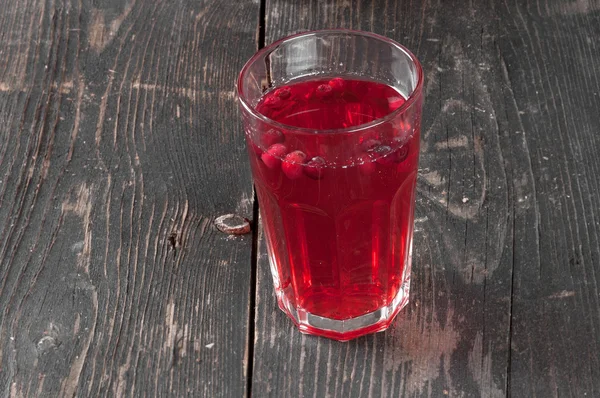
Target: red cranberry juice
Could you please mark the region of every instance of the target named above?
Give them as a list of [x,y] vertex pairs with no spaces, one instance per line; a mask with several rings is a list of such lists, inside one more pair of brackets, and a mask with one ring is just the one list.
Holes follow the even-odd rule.
[[[374,126],[360,133],[325,131],[362,125],[386,116],[406,101],[393,87],[371,81],[335,78],[302,81],[267,92],[256,107],[260,113],[286,126],[266,128],[253,138],[248,136],[252,167],[272,263],[277,269],[277,288],[293,306],[319,316],[340,320],[357,317],[391,304],[403,282],[404,268],[408,266],[413,224],[414,196],[419,146],[419,131],[397,116],[393,121]],[[300,133],[294,127],[308,129]]]

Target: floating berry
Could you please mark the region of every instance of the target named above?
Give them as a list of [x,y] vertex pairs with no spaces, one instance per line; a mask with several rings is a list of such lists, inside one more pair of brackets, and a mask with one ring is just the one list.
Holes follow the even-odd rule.
[[321,179],[323,177],[325,169],[325,160],[321,157],[316,156],[312,158],[304,167],[304,173],[310,178],[317,180]]
[[326,84],[322,84],[317,87],[315,92],[317,97],[320,98],[326,98],[330,97],[333,93],[333,89],[330,85]]
[[395,160],[395,154],[391,147],[386,145],[379,145],[371,150],[370,153],[373,157],[377,163],[387,166],[392,164]]
[[399,148],[395,151],[394,162],[399,163],[403,162],[407,157],[408,155],[409,149],[409,145],[407,142],[406,144]]
[[281,131],[276,130],[274,129],[270,129],[262,135],[262,141],[263,145],[267,148],[275,144],[282,143],[285,139],[285,138]]
[[332,89],[334,92],[339,93],[343,91],[345,87],[345,83],[344,79],[337,77],[339,78],[334,78],[329,81],[328,84]]
[[366,155],[361,155],[358,160],[359,162],[358,166],[360,173],[367,176],[374,173],[376,169],[376,166],[373,160],[370,156],[365,154]]
[[270,146],[267,151],[261,155],[261,159],[266,166],[271,169],[277,169],[281,164],[281,160],[287,152],[287,146],[278,143]]
[[282,99],[278,96],[274,95],[271,95],[264,99],[264,105],[270,108],[277,109],[281,108],[283,104],[283,103]]
[[284,100],[288,99],[291,95],[291,89],[288,87],[285,87],[275,90],[274,95],[278,97],[282,100]]
[[291,179],[295,179],[299,178],[302,174],[303,170],[303,164],[306,158],[306,154],[301,151],[297,150],[286,155],[282,164],[282,169],[284,173],[287,177]]

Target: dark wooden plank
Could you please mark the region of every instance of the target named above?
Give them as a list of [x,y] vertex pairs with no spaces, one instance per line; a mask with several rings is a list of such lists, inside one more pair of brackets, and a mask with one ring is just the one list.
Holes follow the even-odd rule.
[[598,77],[593,66],[597,64],[598,9],[589,2],[519,4],[499,2],[479,2],[331,1],[322,2],[269,0],[266,7],[266,42],[297,31],[330,27],[345,27],[374,31],[393,38],[413,49],[421,60],[427,75],[413,268],[411,303],[388,331],[344,344],[301,335],[276,307],[263,246],[258,272],[253,391],[259,395],[320,396],[541,396],[597,394],[598,328],[598,302],[595,276],[598,268],[598,207],[591,198],[598,191],[597,162],[598,100]]
[[512,311],[511,368],[510,390],[512,396],[565,397],[599,396],[600,392],[600,305],[598,283],[600,272],[600,207],[596,198],[600,190],[598,151],[600,147],[600,72],[597,66],[600,62],[600,3],[589,1],[545,1],[534,4],[518,1],[498,6],[499,22],[497,43],[504,86],[504,101],[511,114],[503,139],[506,144],[524,149],[517,157],[509,158],[511,163],[521,165],[512,169],[515,223],[514,289]]
[[239,128],[233,86],[236,75],[245,60],[254,52],[260,5],[253,1],[71,1],[21,0],[2,3],[0,18],[0,396],[244,396],[247,386],[248,327],[252,236],[228,238],[213,227],[213,218],[229,212],[252,216],[251,184]]

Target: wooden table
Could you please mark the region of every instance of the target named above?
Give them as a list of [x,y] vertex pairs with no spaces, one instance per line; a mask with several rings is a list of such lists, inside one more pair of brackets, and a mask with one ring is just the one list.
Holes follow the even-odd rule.
[[[446,1],[178,0],[5,0],[0,13],[0,396],[25,397],[89,396],[308,397],[599,397],[600,391],[600,206],[596,200],[600,190],[600,2],[593,0]],[[233,83],[244,62],[260,47],[292,32],[328,27],[345,27],[382,33],[413,49],[426,70],[421,166],[419,177],[411,302],[388,331],[344,343],[301,335],[276,306],[263,243],[258,232],[237,238],[222,234],[214,226],[215,217],[228,213],[256,219],[257,215]]]

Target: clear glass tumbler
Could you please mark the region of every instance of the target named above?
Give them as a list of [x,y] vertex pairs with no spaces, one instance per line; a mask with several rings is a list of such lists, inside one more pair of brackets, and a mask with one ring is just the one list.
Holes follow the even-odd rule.
[[276,295],[280,307],[303,332],[345,341],[361,335],[386,329],[400,309],[407,304],[409,294],[415,194],[419,152],[423,75],[419,61],[406,48],[387,38],[369,33],[345,30],[311,31],[287,37],[261,50],[247,62],[240,74],[237,87],[252,173],[258,197]]

